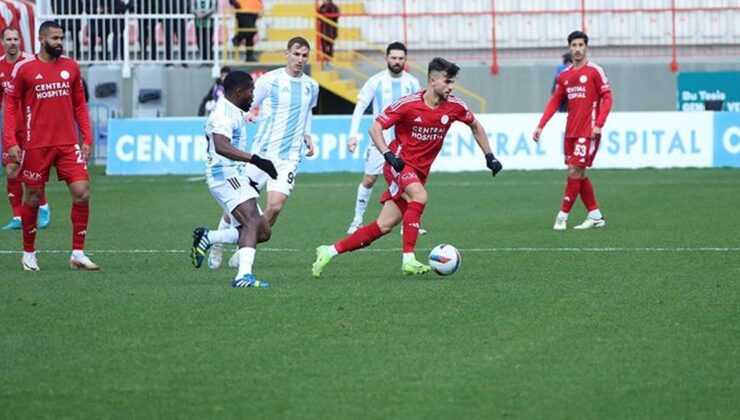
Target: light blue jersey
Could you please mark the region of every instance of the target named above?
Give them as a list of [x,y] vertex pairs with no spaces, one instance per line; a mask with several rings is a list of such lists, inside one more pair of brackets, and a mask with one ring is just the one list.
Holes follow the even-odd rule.
[[208,141],[208,157],[206,163],[206,177],[208,183],[219,182],[243,174],[246,164],[245,162],[232,160],[216,153],[213,135],[219,134],[229,138],[232,146],[244,152],[248,152],[246,118],[246,113],[228,100],[222,95],[218,100],[205,125],[205,130]]
[[368,105],[372,104],[372,112],[374,117],[381,113],[384,109],[402,97],[420,91],[419,81],[412,75],[404,71],[399,77],[393,77],[388,69],[378,73],[370,77],[363,86],[358,95],[358,101],[354,110],[350,130],[350,137],[357,137],[361,118]]
[[267,73],[258,78],[255,84],[253,107],[260,106],[259,113],[260,123],[251,152],[273,160],[279,159],[283,160],[300,161],[303,151],[305,135],[310,135],[312,113],[312,109],[317,105],[319,86],[315,80],[304,74],[299,77],[291,77],[284,67]]

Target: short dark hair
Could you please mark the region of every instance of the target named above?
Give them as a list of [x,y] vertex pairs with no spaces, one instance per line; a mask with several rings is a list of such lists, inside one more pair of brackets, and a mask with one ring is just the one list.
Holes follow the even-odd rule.
[[386,56],[389,55],[390,51],[395,50],[402,50],[406,55],[407,53],[407,49],[403,43],[399,42],[393,42],[388,45],[386,51]]
[[20,35],[20,31],[16,28],[10,26],[4,27],[0,33],[0,38],[4,39],[6,32],[10,31],[14,31],[19,33]]
[[294,44],[298,44],[301,47],[307,47],[310,51],[310,44],[305,38],[298,36],[290,39],[287,44],[287,49],[290,50],[290,49]]
[[444,72],[448,78],[452,78],[456,77],[460,69],[457,65],[447,60],[440,57],[435,57],[429,62],[428,69],[428,77],[433,72]]
[[564,64],[568,64],[573,62],[572,56],[570,53],[566,53],[562,55],[563,63]]
[[588,38],[587,34],[581,31],[575,31],[571,33],[570,33],[567,39],[568,41],[568,45],[570,45],[573,40],[578,39],[583,39],[585,45],[588,45]]
[[45,21],[40,25],[38,34],[44,34],[50,29],[59,29],[63,31],[64,31],[63,27],[61,25],[54,21]]
[[231,67],[227,66],[223,66],[220,71],[220,73],[230,73],[232,71]]
[[230,72],[224,79],[223,84],[225,94],[229,94],[240,88],[245,89],[250,88],[253,84],[253,79],[250,74],[243,71],[238,70]]

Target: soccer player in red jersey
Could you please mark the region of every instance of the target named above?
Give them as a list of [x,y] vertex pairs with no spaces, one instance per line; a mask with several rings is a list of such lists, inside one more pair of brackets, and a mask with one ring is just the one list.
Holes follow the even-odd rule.
[[587,60],[588,36],[580,31],[574,31],[568,37],[569,47],[574,63],[559,74],[554,92],[533,135],[533,140],[537,142],[545,125],[553,115],[564,98],[568,98],[568,113],[564,145],[565,161],[567,168],[567,183],[561,209],[557,215],[553,228],[560,231],[565,230],[569,213],[579,194],[588,212],[588,216],[583,223],[573,228],[578,229],[601,228],[605,225],[605,221],[599,209],[592,185],[586,173],[586,168],[591,167],[599,147],[602,129],[612,106],[612,96],[606,73],[601,67]]
[[[477,143],[485,155],[487,165],[494,177],[503,167],[495,158],[490,147],[485,130],[462,100],[451,95],[459,69],[457,65],[441,58],[434,58],[428,65],[428,84],[425,90],[403,97],[385,109],[374,121],[369,130],[372,140],[386,161],[383,172],[388,188],[380,199],[383,206],[378,218],[331,246],[318,246],[317,258],[312,267],[312,276],[319,277],[322,271],[336,255],[362,248],[388,233],[397,225],[403,221],[403,249],[402,272],[407,275],[424,274],[430,270],[429,266],[422,264],[416,259],[414,251],[419,232],[420,221],[428,196],[425,185],[431,166],[442,148],[445,135],[454,121],[461,121],[469,126]],[[382,131],[395,126],[395,140],[386,146]]]
[[[92,148],[90,122],[79,67],[75,61],[62,55],[64,36],[63,28],[52,20],[42,23],[39,30],[40,53],[17,63],[13,71],[13,78],[6,92],[3,139],[9,145],[8,154],[10,159],[21,162],[20,176],[27,189],[21,213],[23,238],[22,267],[28,271],[39,271],[35,250],[38,209],[45,184],[48,180],[51,167],[55,167],[59,179],[66,182],[72,197],[71,221],[73,226],[72,251],[69,263],[71,268],[95,271],[100,268],[83,252],[89,217],[89,176],[86,164]],[[16,142],[15,135],[17,128],[24,131],[21,148]],[[18,127],[18,113],[22,114],[23,125]],[[82,146],[78,139],[78,127],[82,137]]]
[[[21,229],[21,209],[23,197],[23,190],[22,183],[18,176],[21,162],[11,160],[8,156],[9,145],[3,143],[2,165],[6,167],[6,191],[13,213],[13,217],[1,230],[8,230]],[[25,59],[27,55],[20,50],[20,35],[17,29],[10,27],[5,27],[0,34],[5,55],[0,56],[0,103],[4,98],[4,90],[9,85],[13,68],[18,61]],[[50,209],[43,195],[39,210],[39,228],[46,228],[50,222]],[[20,128],[16,134],[16,141],[20,141],[23,132]],[[17,127],[22,128],[22,120]]]

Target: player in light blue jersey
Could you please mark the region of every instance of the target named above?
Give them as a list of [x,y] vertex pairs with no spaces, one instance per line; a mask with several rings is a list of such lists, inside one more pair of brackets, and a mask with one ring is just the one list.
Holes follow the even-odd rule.
[[294,187],[299,163],[303,155],[312,156],[314,149],[311,133],[312,109],[317,105],[319,86],[315,80],[302,72],[308,61],[310,50],[309,42],[299,36],[288,41],[286,53],[287,65],[262,75],[255,84],[255,95],[252,110],[259,105],[259,119],[260,123],[251,151],[269,159],[274,163],[278,174],[277,179],[273,180],[267,178],[264,173],[253,168],[247,173],[257,183],[260,190],[267,188],[267,206],[264,216],[272,227],[276,221],[278,216]]
[[[395,41],[387,46],[386,53],[387,70],[382,71],[369,78],[363,86],[358,96],[358,101],[353,113],[350,130],[348,148],[349,152],[354,153],[358,145],[358,132],[361,118],[368,106],[372,103],[372,114],[374,118],[387,107],[402,97],[420,91],[419,81],[412,75],[404,71],[407,58],[407,50],[404,44]],[[355,208],[355,214],[347,233],[354,233],[363,223],[363,218],[377,178],[383,171],[384,159],[372,142],[368,140],[368,145],[365,155],[365,163],[363,179],[358,187]],[[387,141],[392,139],[393,134],[392,129],[383,134]]]
[[255,279],[252,270],[257,243],[269,240],[271,233],[270,226],[260,213],[257,203],[259,192],[254,181],[247,176],[247,168],[251,167],[273,178],[277,178],[277,172],[272,162],[253,153],[247,153],[247,134],[246,111],[252,102],[254,85],[251,76],[244,72],[236,71],[228,74],[223,82],[224,96],[220,97],[206,123],[205,129],[208,140],[208,155],[206,163],[206,180],[211,194],[231,219],[230,228],[211,231],[203,227],[196,228],[193,233],[194,240],[191,255],[194,266],[198,269],[202,264],[208,250],[212,244],[238,243],[238,274],[232,282],[232,287],[268,287],[269,283]]

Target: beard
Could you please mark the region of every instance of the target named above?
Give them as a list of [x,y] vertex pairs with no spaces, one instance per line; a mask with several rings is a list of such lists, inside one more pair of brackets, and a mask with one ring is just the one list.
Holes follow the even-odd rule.
[[396,65],[388,64],[388,66],[387,66],[389,71],[394,74],[400,74],[403,70],[403,66],[401,65]]
[[252,100],[250,99],[242,99],[237,105],[237,107],[246,112],[250,110],[249,109],[252,103]]
[[43,45],[44,49],[51,57],[56,58],[60,57],[63,53],[63,49],[61,45],[58,47],[54,47],[49,44],[45,43]]

